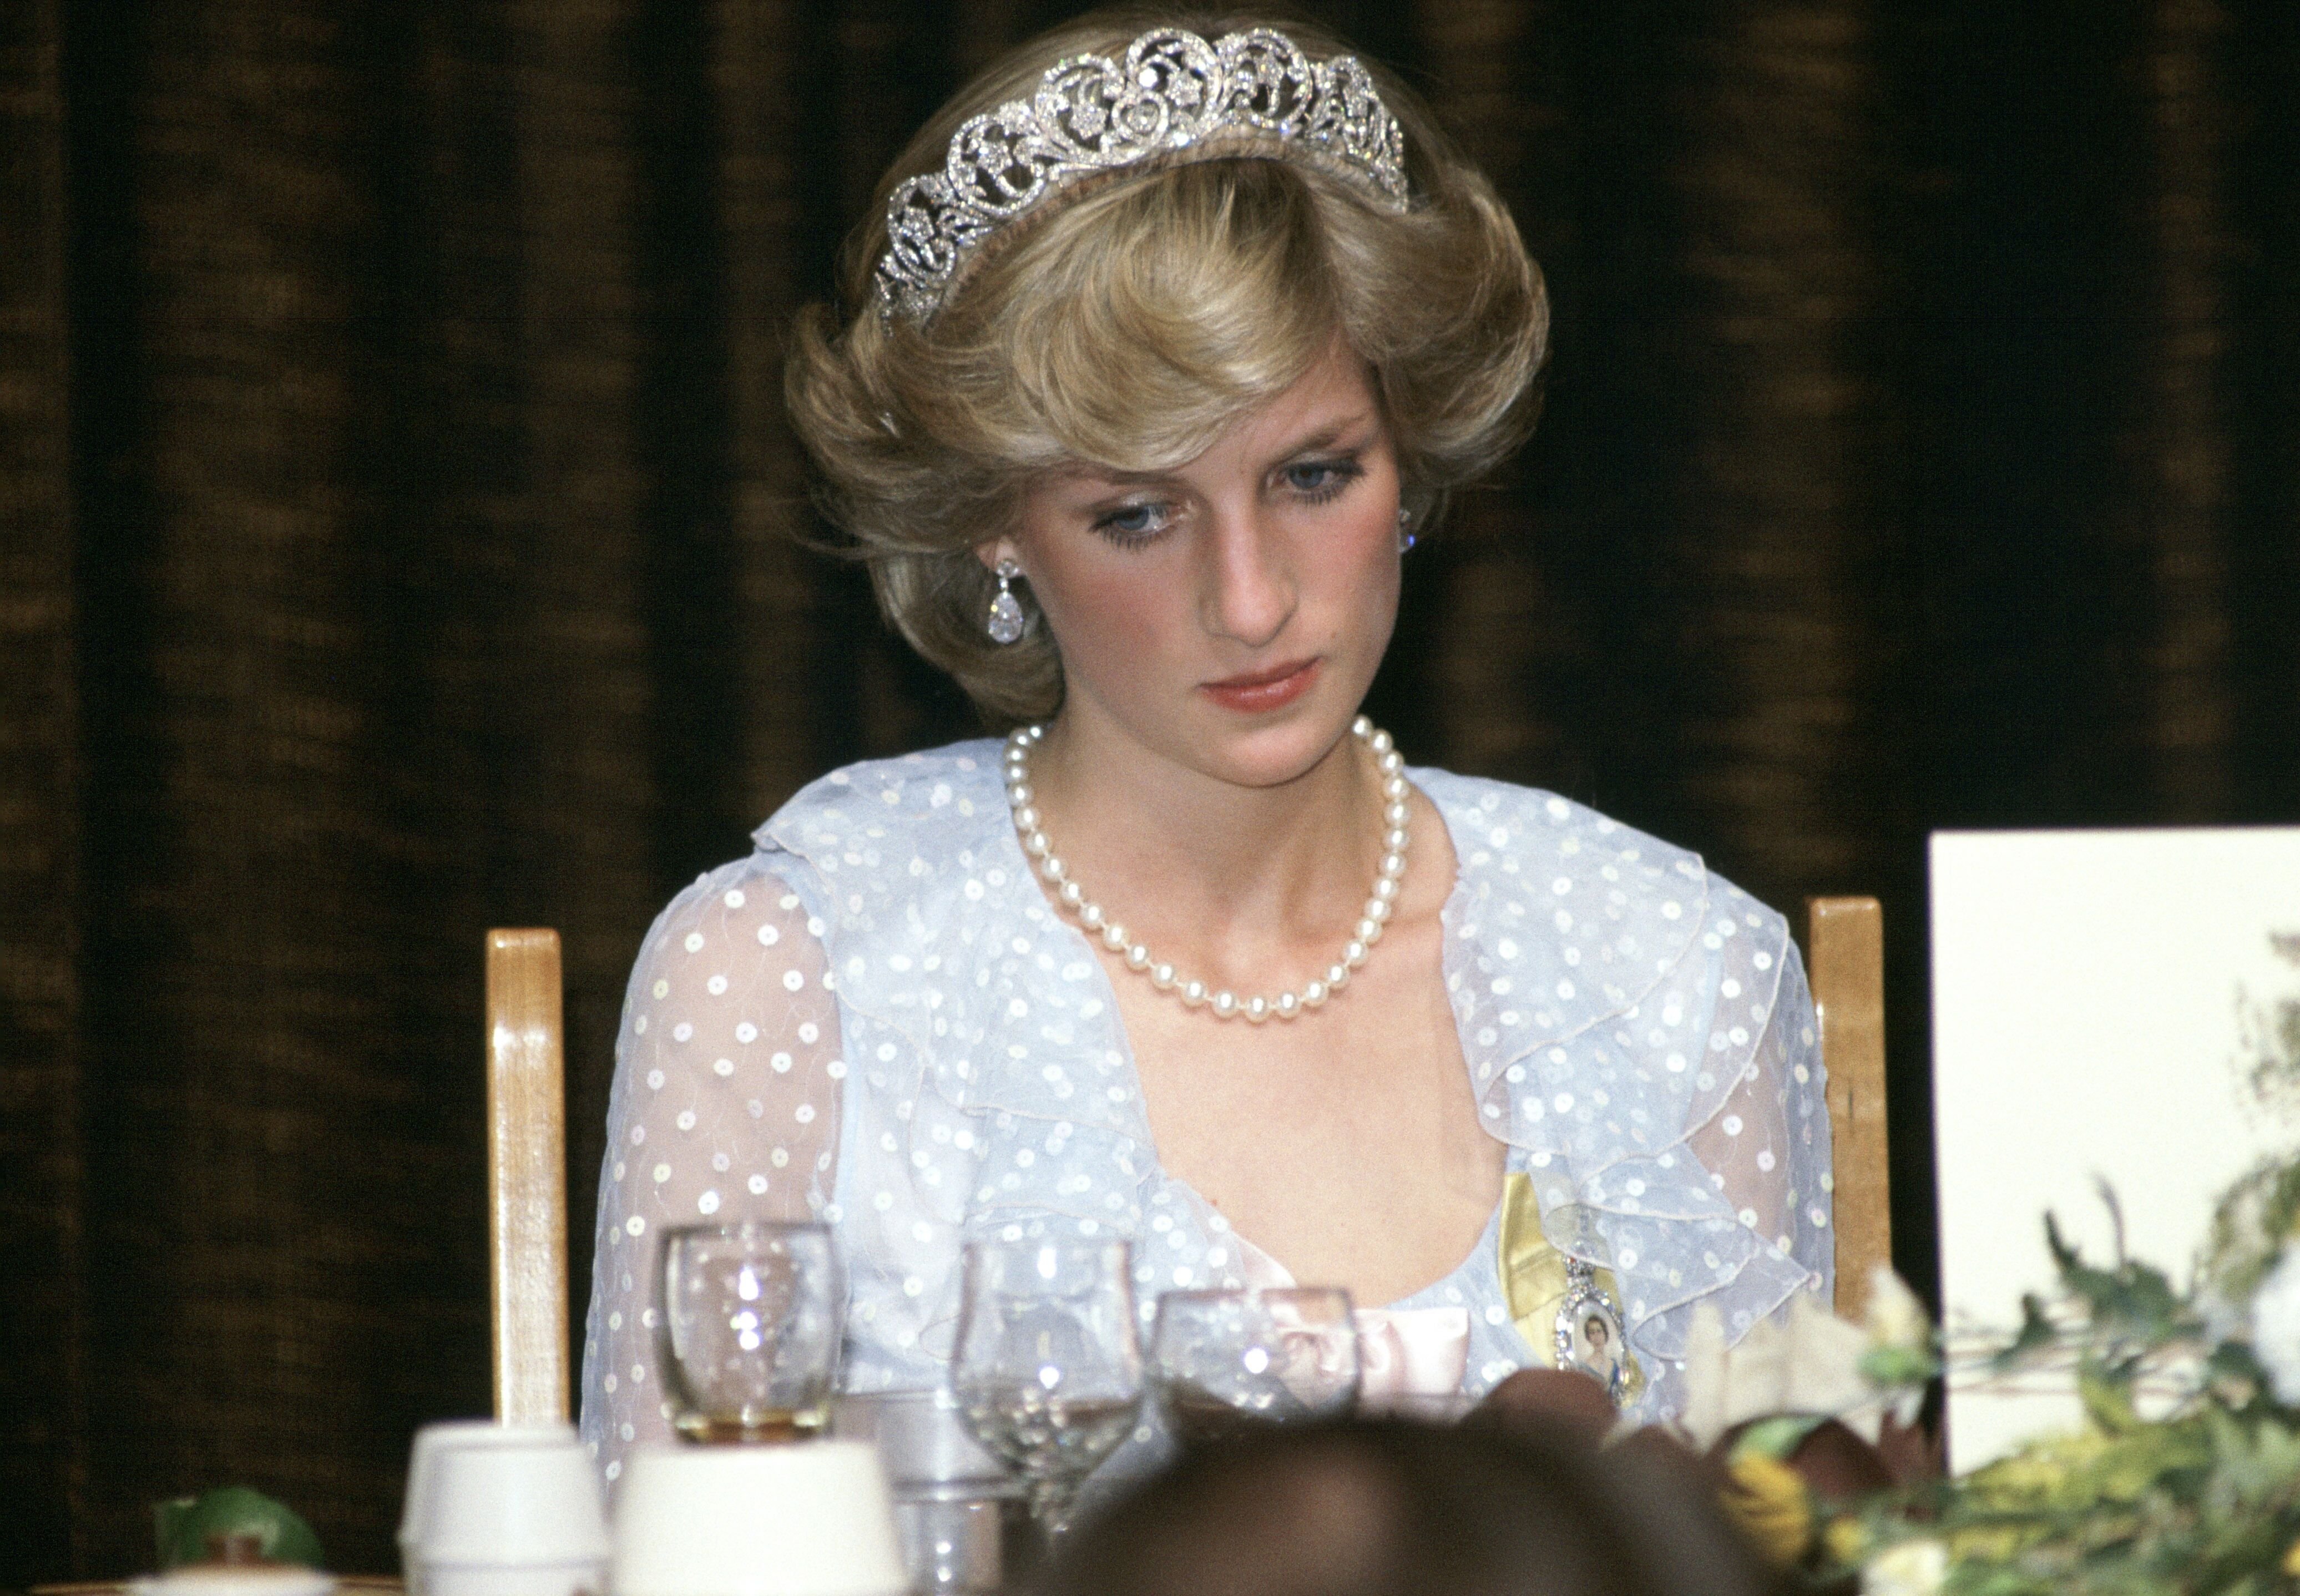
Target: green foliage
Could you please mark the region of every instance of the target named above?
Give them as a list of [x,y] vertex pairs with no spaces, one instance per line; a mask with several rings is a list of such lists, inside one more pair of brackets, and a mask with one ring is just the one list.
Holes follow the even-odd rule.
[[1734,1458],[1754,1455],[1779,1460],[1787,1459],[1829,1416],[1821,1414],[1783,1414],[1751,1422],[1734,1440],[1730,1454]]
[[[2020,1331],[1985,1366],[1998,1375],[2049,1366],[2073,1372],[2088,1424],[2079,1433],[2037,1441],[1962,1478],[1881,1493],[1823,1528],[1821,1542],[1833,1552],[1818,1576],[1841,1582],[1899,1542],[1938,1540],[1949,1553],[1940,1596],[2289,1596],[2300,1588],[2300,1414],[2275,1403],[2255,1353],[2237,1333],[2216,1334],[2205,1313],[2174,1289],[2163,1271],[2122,1255],[2110,1266],[2089,1262],[2048,1215],[2045,1235],[2060,1279],[2056,1301],[2025,1298]],[[2300,1215],[2300,1160],[2247,1176],[2248,1225],[2273,1223],[2270,1263]]]
[[[2241,1040],[2236,1065],[2251,1097],[2270,1112],[2288,1116],[2300,1106],[2300,992],[2289,991],[2262,1003],[2254,1001],[2249,992],[2239,985],[2237,999]],[[2300,966],[2300,934],[2277,933],[2271,936],[2271,949],[2285,961]]]
[[1943,1541],[1952,1554],[1944,1591],[1949,1596],[2225,1596],[2293,1590],[2282,1562],[2300,1533],[2300,1435],[2290,1415],[2262,1411],[2246,1417],[2212,1406],[2185,1417],[2037,1442],[1955,1483],[1879,1498],[1863,1508],[1866,1552],[1918,1536]]
[[[2112,1270],[2093,1266],[2062,1236],[2055,1217],[2048,1212],[2045,1220],[2047,1245],[2057,1266],[2063,1292],[2087,1308],[2096,1335],[2144,1345],[2161,1345],[2190,1333],[2197,1327],[2197,1319],[2160,1269],[2121,1256]],[[2117,1212],[2112,1195],[2103,1189],[2113,1216]]]
[[184,1498],[154,1504],[158,1566],[163,1570],[206,1559],[210,1536],[248,1535],[255,1536],[261,1555],[268,1560],[323,1567],[323,1553],[316,1535],[305,1521],[285,1506],[249,1488],[236,1485],[210,1491],[196,1498]]
[[1909,1387],[1921,1389],[1941,1372],[1942,1366],[1937,1351],[1932,1346],[1876,1346],[1863,1355],[1857,1366],[1862,1376],[1871,1384],[1879,1388]]
[[2218,1202],[2199,1266],[2199,1278],[2204,1289],[2228,1303],[2247,1301],[2276,1260],[2286,1239],[2300,1233],[2300,1160],[2271,1159],[2262,1163],[2233,1185]]

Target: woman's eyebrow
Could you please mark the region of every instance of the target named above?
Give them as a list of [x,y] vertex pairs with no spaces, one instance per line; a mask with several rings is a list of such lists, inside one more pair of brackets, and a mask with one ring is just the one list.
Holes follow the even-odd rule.
[[1273,460],[1284,460],[1304,453],[1332,447],[1343,439],[1366,427],[1372,419],[1368,412],[1358,414],[1332,421],[1291,443],[1273,455]]
[[[1073,466],[1062,473],[1069,481],[1088,493],[1122,492],[1144,487],[1170,486],[1183,480],[1177,471],[1129,471],[1097,466]],[[1333,447],[1341,439],[1369,426],[1373,419],[1371,412],[1361,412],[1329,422],[1271,455],[1272,464],[1305,453]]]
[[1174,472],[1155,471],[1130,472],[1096,467],[1079,467],[1064,472],[1065,478],[1080,491],[1088,494],[1121,493],[1146,487],[1169,486],[1180,480]]

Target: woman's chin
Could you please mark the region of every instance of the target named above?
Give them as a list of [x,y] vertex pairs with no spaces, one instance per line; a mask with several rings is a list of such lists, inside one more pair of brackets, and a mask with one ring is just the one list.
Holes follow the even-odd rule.
[[1350,717],[1304,704],[1281,715],[1257,717],[1260,722],[1215,726],[1208,751],[1210,772],[1244,787],[1275,788],[1297,780],[1312,771],[1348,738]]

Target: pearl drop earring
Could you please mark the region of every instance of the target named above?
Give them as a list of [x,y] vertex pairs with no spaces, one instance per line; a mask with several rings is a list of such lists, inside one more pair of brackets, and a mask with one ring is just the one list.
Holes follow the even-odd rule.
[[1402,506],[1398,512],[1398,549],[1401,554],[1409,551],[1416,545],[1417,538],[1411,529],[1412,512]]
[[994,571],[999,587],[988,607],[986,623],[987,633],[993,641],[1002,646],[1011,645],[1021,639],[1026,629],[1026,617],[1019,602],[1011,590],[1011,581],[1021,572],[1019,564],[1011,558],[1002,558]]

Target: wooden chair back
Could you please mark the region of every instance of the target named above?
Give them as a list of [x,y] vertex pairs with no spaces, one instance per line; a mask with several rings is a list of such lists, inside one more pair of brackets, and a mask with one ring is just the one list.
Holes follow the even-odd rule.
[[490,1275],[495,1416],[504,1423],[565,1422],[571,1415],[561,943],[554,930],[496,930],[486,935]]
[[1884,998],[1881,906],[1874,897],[1809,898],[1808,972],[1818,1022],[1832,1134],[1835,1312],[1857,1320],[1865,1306],[1871,1267],[1892,1262],[1884,1049]]

